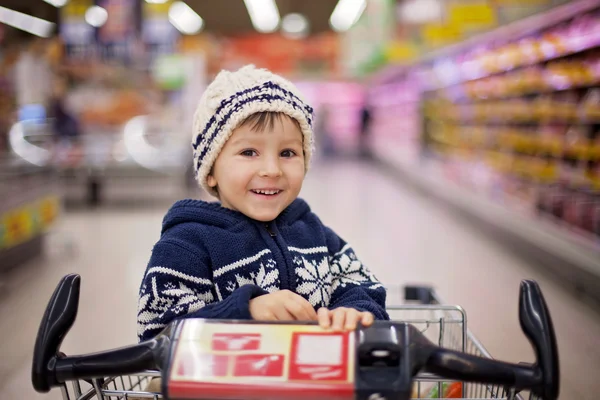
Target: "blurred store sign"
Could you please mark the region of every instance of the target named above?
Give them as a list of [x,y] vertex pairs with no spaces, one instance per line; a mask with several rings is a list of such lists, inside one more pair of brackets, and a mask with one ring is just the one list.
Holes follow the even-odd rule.
[[468,29],[472,27],[490,27],[496,25],[497,23],[496,13],[494,8],[488,1],[482,1],[478,2],[449,4],[447,12],[448,16],[447,19],[448,23],[455,26],[459,26],[463,29]]
[[453,43],[459,41],[463,37],[461,28],[457,25],[451,24],[427,24],[422,29],[422,37],[427,47],[436,47]]
[[387,45],[385,52],[386,59],[390,62],[395,62],[410,61],[414,60],[418,57],[419,53],[419,49],[413,42],[405,40],[401,41],[396,40]]
[[253,63],[258,66],[268,68],[279,73],[288,74],[336,74],[338,65],[339,38],[334,32],[328,32],[318,35],[314,35],[302,40],[288,38],[281,34],[253,34],[223,39],[219,47],[220,63],[219,68],[234,69],[248,63]]

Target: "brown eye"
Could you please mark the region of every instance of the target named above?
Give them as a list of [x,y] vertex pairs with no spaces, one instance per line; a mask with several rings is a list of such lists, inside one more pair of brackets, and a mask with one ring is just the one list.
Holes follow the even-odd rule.
[[282,151],[281,156],[285,158],[290,158],[296,155],[296,152],[288,149],[289,150],[286,150]]
[[256,151],[249,149],[241,152],[240,155],[248,157],[252,157],[256,155],[257,154]]

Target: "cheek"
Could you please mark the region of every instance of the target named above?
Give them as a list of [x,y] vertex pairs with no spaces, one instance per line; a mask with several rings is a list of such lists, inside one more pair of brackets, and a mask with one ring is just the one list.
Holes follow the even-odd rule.
[[247,187],[251,181],[253,175],[251,170],[242,166],[233,166],[226,171],[227,177],[227,181],[229,186],[232,191],[245,191]]
[[304,180],[305,174],[305,168],[303,162],[299,162],[293,164],[288,167],[286,173],[289,183],[296,186],[300,186]]
[[247,175],[247,169],[233,158],[231,157],[223,157],[216,160],[214,167],[214,175],[221,192],[230,193],[235,192],[240,190],[240,185],[244,186],[244,176]]

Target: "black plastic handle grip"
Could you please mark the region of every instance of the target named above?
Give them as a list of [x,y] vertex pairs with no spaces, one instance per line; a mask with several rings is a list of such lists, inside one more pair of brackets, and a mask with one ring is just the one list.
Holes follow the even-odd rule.
[[507,386],[520,390],[538,385],[540,381],[539,375],[532,366],[522,365],[518,365],[481,357],[457,351],[441,348],[437,348],[431,352],[428,362],[427,370],[445,378],[474,382]]
[[540,288],[536,282],[528,280],[523,280],[520,288],[519,309],[519,315],[521,327],[524,333],[528,338],[534,348],[536,356],[536,366],[541,374],[541,381],[539,386],[532,391],[543,399],[557,399],[560,391],[560,382],[559,357],[553,324],[544,297]]
[[32,383],[37,392],[47,392],[53,387],[58,385],[51,362],[57,359],[60,347],[65,336],[72,326],[77,316],[81,277],[76,274],[71,274],[62,278],[54,292],[47,306],[40,325],[35,343],[32,367]]
[[54,369],[56,378],[59,383],[80,379],[87,379],[110,376],[124,375],[140,372],[151,369],[156,369],[160,366],[158,361],[169,345],[169,338],[165,335],[160,335],[155,338],[138,344],[93,354],[66,357],[57,359]]
[[558,400],[560,382],[558,352],[553,326],[545,300],[538,284],[533,281],[524,280],[521,284],[519,302],[519,316],[522,330],[528,338],[535,350],[536,362],[532,365],[518,364],[512,364],[433,346],[424,345],[422,352],[427,355],[426,367],[428,371],[435,373],[446,378],[476,382],[489,383],[508,386],[518,390],[529,389],[536,395],[545,400]]

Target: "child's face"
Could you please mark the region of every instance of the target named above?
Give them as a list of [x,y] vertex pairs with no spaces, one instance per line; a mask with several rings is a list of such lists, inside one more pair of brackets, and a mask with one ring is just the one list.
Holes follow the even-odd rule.
[[[303,151],[303,135],[296,123],[290,117],[284,116],[275,120],[271,128],[268,124],[264,129],[253,130],[252,124],[243,125],[235,129],[216,160],[212,173],[208,178],[209,186],[217,188],[222,206],[238,211],[253,219],[264,222],[273,220],[298,197],[305,174],[305,165]],[[266,191],[270,194],[260,193]]]

